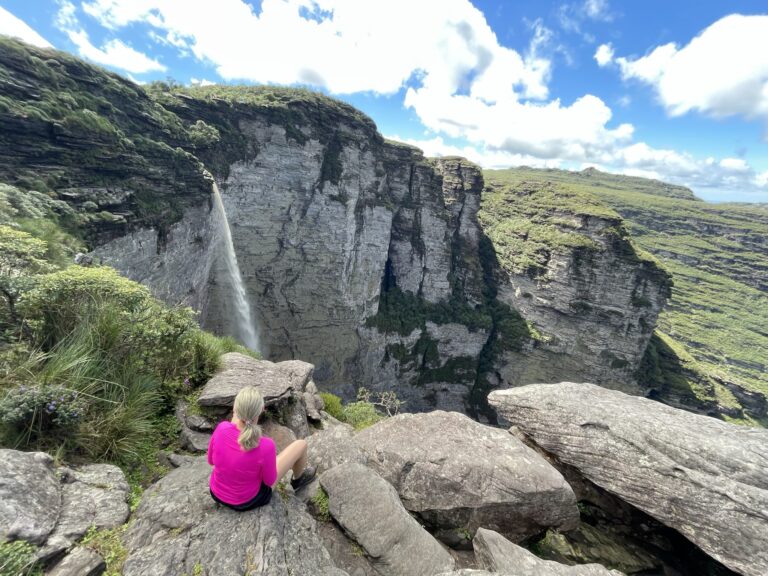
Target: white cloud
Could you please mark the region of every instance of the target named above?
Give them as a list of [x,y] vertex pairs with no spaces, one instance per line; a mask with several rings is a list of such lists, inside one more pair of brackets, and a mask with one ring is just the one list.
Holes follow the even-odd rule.
[[759,187],[768,187],[768,170],[763,172],[756,175],[754,180],[755,185]]
[[101,49],[92,44],[87,33],[79,24],[75,14],[76,8],[71,2],[61,2],[60,8],[55,20],[56,25],[63,31],[77,48],[80,55],[96,63],[115,67],[131,73],[143,73],[155,71],[165,71],[166,67],[156,60],[151,58],[127,45],[119,39],[113,39],[105,43]]
[[681,115],[693,110],[717,117],[739,115],[749,119],[758,117],[768,120],[768,15],[748,16],[734,14],[718,20],[682,48],[674,44],[667,44],[656,48],[646,56],[636,59],[616,58],[624,79],[636,79],[651,85],[656,89],[661,102],[671,115]]
[[396,135],[387,138],[403,142],[420,148],[427,157],[462,156],[485,168],[501,168],[524,165],[543,168],[558,167],[562,162],[558,159],[546,159],[534,156],[522,154],[515,154],[499,150],[489,150],[480,146],[467,145],[463,146],[457,146],[446,143],[442,137],[436,136],[430,139],[413,139],[403,138]]
[[12,14],[0,5],[0,34],[2,34],[18,38],[30,44],[45,48],[49,48],[53,46],[33,29],[23,21]]
[[482,13],[466,0],[448,0],[440,3],[399,0],[375,3],[350,0],[264,0],[258,15],[242,0],[221,0],[217,3],[216,26],[212,26],[210,9],[201,3],[172,0],[89,0],[83,8],[105,26],[115,29],[137,22],[144,22],[166,33],[172,33],[175,41],[185,41],[196,57],[212,63],[223,78],[287,84],[305,83],[323,87],[334,93],[369,91],[388,94],[396,92],[411,78],[417,77],[452,90],[464,90],[475,75],[481,75],[489,67],[500,68],[498,60],[503,61],[510,84],[527,93],[543,94],[549,64],[536,56],[527,60],[514,51],[500,46]]
[[[679,151],[652,148],[643,142],[633,142],[633,125],[612,123],[612,110],[598,97],[587,93],[571,102],[548,99],[552,62],[545,54],[555,51],[552,32],[538,20],[530,24],[529,49],[521,52],[502,46],[481,12],[466,0],[362,2],[358,0],[263,0],[259,14],[241,0],[218,0],[214,26],[209,6],[180,0],[84,0],[83,9],[112,32],[140,22],[151,27],[151,37],[211,65],[223,79],[282,84],[310,84],[340,95],[367,91],[391,95],[405,88],[404,102],[433,134],[421,140],[407,140],[432,155],[460,154],[486,166],[530,165],[539,166],[566,166],[581,163],[597,164],[618,172],[643,174],[693,186],[755,185],[760,177],[741,159],[700,160]],[[661,85],[669,73],[671,63],[685,50],[669,44],[638,60],[614,59],[611,44],[605,44],[594,53],[599,65],[617,64],[626,76]],[[607,2],[584,1],[572,4],[560,15],[571,17],[576,33],[580,22],[611,19]],[[448,137],[468,142],[459,146],[446,143]]]
[[610,13],[608,0],[585,0],[582,8],[585,15],[590,19],[604,21],[612,21],[612,14]]
[[598,47],[594,55],[594,58],[600,67],[605,67],[613,61],[614,55],[614,51],[612,45],[609,43],[603,44]]
[[217,83],[206,79],[202,79],[194,78],[194,77],[190,79],[190,84],[194,86],[209,86],[214,85]]

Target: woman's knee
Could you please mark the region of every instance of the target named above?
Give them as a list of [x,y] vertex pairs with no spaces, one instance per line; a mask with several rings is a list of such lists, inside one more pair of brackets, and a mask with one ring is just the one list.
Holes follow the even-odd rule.
[[297,439],[294,443],[296,446],[297,450],[299,450],[303,453],[307,451],[308,444],[307,444],[306,440],[302,439]]

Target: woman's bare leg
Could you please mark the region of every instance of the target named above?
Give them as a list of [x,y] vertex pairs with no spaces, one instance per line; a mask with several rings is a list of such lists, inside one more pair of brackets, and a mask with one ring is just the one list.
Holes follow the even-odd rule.
[[300,439],[293,442],[282,450],[277,456],[277,481],[280,481],[287,473],[291,468],[293,471],[293,479],[298,478],[303,472],[307,464],[307,444],[305,440]]

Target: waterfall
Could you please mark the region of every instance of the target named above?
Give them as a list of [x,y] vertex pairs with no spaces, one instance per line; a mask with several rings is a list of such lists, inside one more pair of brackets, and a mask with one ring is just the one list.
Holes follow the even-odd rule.
[[251,350],[260,351],[258,332],[256,328],[234,248],[231,232],[220,192],[214,180],[212,184],[214,200],[214,205],[219,235],[219,253],[223,261],[226,274],[225,282],[229,285],[234,306],[235,317],[228,320],[234,337]]

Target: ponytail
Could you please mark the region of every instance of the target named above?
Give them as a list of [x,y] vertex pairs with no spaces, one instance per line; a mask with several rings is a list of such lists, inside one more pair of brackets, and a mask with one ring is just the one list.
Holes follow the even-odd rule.
[[263,398],[257,388],[250,386],[241,390],[236,396],[234,404],[234,414],[243,422],[243,428],[240,433],[238,439],[238,443],[244,451],[248,451],[258,446],[262,435],[261,427],[257,423],[264,406]]

